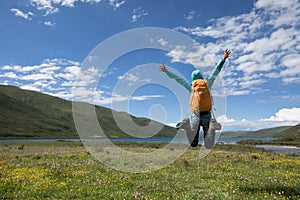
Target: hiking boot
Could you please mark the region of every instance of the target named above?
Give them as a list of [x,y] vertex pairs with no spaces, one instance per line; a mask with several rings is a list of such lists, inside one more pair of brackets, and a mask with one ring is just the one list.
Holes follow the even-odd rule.
[[215,130],[221,130],[222,129],[222,125],[215,120],[217,119],[211,119],[210,124],[210,125],[209,129],[212,130],[212,129]]
[[182,120],[183,121],[176,124],[176,129],[179,130],[179,129],[188,130],[190,129],[190,119],[188,118],[186,118]]
[[215,130],[210,129],[207,133],[204,139],[204,146],[208,149],[210,149],[214,146],[215,142]]

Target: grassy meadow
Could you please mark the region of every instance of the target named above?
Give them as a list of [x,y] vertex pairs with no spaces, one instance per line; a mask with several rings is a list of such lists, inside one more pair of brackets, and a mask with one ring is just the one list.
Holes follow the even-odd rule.
[[[278,155],[249,145],[218,145],[204,158],[200,159],[198,156],[200,147],[190,148],[178,159],[173,163],[160,170],[146,173],[125,173],[108,168],[96,159],[78,142],[65,142],[31,143],[0,143],[0,199],[300,199],[300,156],[282,154]],[[160,144],[150,144],[141,143],[134,146],[125,143],[120,145],[129,148],[159,148]]]

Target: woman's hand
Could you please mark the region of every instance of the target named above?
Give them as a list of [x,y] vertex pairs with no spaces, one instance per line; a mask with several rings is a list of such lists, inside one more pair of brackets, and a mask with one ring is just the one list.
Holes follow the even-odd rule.
[[160,68],[159,70],[162,72],[166,72],[167,70],[167,69],[164,63],[163,63]]
[[230,56],[231,52],[229,49],[226,49],[224,53],[223,58],[225,60]]

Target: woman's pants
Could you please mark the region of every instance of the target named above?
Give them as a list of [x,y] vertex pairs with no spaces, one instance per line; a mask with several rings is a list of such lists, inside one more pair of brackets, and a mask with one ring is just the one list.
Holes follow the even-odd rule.
[[198,145],[199,141],[199,136],[200,128],[202,127],[204,135],[204,144],[206,148],[212,148],[215,142],[215,130],[209,128],[210,126],[211,116],[209,112],[202,113],[198,112],[192,112],[190,123],[190,129],[188,129],[186,130],[188,139],[189,142],[192,147],[196,147]]

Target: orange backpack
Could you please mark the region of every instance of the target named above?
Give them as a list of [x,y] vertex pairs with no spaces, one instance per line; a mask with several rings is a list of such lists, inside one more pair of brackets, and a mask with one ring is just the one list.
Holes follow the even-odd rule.
[[203,112],[208,111],[212,109],[212,98],[209,90],[207,81],[203,79],[197,79],[192,82],[192,92],[190,102],[190,109],[193,111]]

